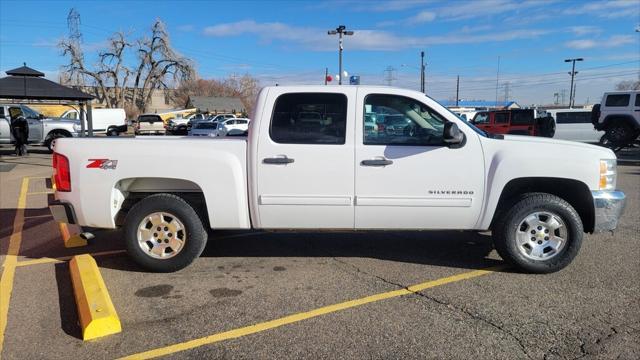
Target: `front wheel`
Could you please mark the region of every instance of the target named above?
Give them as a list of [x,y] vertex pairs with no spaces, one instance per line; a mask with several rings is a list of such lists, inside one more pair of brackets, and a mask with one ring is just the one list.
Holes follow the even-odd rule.
[[171,272],[179,270],[191,264],[203,251],[207,241],[207,232],[197,212],[183,199],[173,194],[155,194],[145,198],[132,207],[127,215],[124,227],[124,234],[128,254],[136,263],[149,270],[159,272]]
[[558,271],[570,264],[577,254],[581,246],[583,235],[583,226],[580,218],[576,211],[569,203],[554,195],[543,193],[530,193],[525,195],[512,206],[504,211],[494,226],[493,232],[495,248],[503,259],[525,272],[536,273],[549,273]]

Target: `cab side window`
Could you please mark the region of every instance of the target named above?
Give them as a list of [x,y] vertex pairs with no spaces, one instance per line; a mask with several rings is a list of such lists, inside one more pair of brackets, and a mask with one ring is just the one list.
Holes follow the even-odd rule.
[[443,132],[445,120],[442,116],[423,104],[413,99],[401,96],[382,94],[372,94],[365,97],[364,114],[364,145],[443,145]]
[[277,143],[292,144],[317,144],[322,145],[345,144],[347,108],[347,98],[344,94],[328,93],[292,93],[279,96],[276,100],[270,126],[270,138]]
[[473,123],[476,124],[485,124],[489,123],[489,117],[487,113],[478,113],[473,119]]

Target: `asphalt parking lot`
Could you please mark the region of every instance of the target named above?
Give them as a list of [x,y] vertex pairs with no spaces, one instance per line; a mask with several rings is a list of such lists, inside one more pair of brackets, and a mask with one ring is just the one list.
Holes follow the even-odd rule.
[[[119,232],[89,229],[95,236],[86,247],[65,248],[59,230],[47,208],[50,195],[51,156],[35,147],[27,158],[8,157],[9,149],[2,147],[0,163],[0,263],[5,264],[0,285],[0,357],[8,359],[52,358],[104,358],[169,356],[176,358],[242,358],[261,359],[304,358],[446,358],[511,359],[640,358],[640,155],[624,153],[619,169],[618,187],[627,193],[627,209],[617,232],[586,236],[578,258],[565,270],[548,276],[513,273],[494,252],[489,235],[463,232],[400,232],[322,233],[212,232],[204,255],[191,266],[179,272],[168,274],[150,274],[136,267],[125,255]],[[83,342],[69,272],[68,256],[82,253],[93,253],[122,325],[121,333]]]

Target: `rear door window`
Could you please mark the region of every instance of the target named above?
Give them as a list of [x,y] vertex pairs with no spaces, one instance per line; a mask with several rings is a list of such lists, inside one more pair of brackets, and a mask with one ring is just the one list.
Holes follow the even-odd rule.
[[640,94],[637,94],[636,97],[635,102],[635,106],[640,106]]
[[494,118],[496,120],[494,120],[496,124],[502,124],[509,123],[509,118],[508,113],[495,113]]
[[533,113],[532,111],[528,111],[524,110],[526,111],[514,111],[511,115],[511,125],[532,125],[533,123]]
[[155,122],[162,121],[158,116],[147,115],[143,115],[138,118],[138,121],[143,122],[149,122],[151,123]]
[[344,94],[328,93],[292,93],[280,95],[276,100],[270,126],[270,136],[275,143],[296,144],[321,144],[325,145],[336,144],[345,144],[347,106],[347,98]]
[[612,94],[607,96],[606,103],[605,105],[608,107],[625,107],[629,105],[630,98],[630,94]]

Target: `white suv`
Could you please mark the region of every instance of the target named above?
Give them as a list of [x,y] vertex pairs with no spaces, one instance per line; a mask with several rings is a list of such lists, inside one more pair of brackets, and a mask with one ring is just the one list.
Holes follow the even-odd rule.
[[604,94],[601,104],[594,105],[592,112],[592,121],[596,130],[604,130],[605,134],[603,137],[602,142],[615,148],[621,148],[635,141],[640,135],[640,91],[635,90],[625,91],[608,92]]

